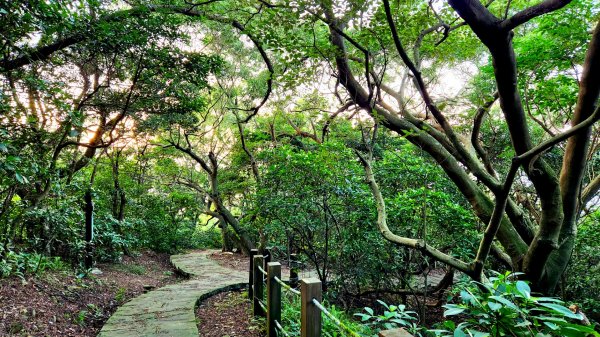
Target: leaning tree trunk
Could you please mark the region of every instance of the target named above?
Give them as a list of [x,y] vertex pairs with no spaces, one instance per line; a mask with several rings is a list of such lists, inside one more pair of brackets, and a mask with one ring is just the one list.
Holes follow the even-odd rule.
[[222,251],[225,252],[232,252],[234,247],[234,243],[232,239],[232,236],[228,229],[229,225],[224,220],[220,219],[219,222],[219,228],[221,229],[222,247]]

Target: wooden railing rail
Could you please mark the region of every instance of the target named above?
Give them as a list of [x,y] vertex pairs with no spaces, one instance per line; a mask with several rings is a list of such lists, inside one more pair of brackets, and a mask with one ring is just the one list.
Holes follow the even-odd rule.
[[[360,335],[350,329],[338,319],[330,313],[322,303],[322,285],[320,279],[310,278],[298,280],[298,274],[293,265],[290,274],[290,280],[286,283],[281,276],[281,264],[277,262],[271,262],[271,253],[267,250],[261,255],[258,250],[254,249],[250,251],[250,262],[248,295],[252,303],[254,316],[266,317],[267,337],[289,336],[282,325],[281,319],[282,307],[281,301],[282,297],[282,288],[295,296],[300,296],[301,309],[300,326],[300,337],[320,337],[322,330],[322,318],[323,314],[335,324],[340,331],[344,332],[347,336],[360,337]],[[380,336],[390,336],[407,337],[411,335],[400,329],[400,330],[381,331]],[[295,289],[298,282],[300,290]],[[266,297],[264,293],[266,285]]]

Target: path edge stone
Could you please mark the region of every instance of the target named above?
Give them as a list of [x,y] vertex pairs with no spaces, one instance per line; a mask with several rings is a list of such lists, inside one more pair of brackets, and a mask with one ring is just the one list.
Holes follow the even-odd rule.
[[184,270],[173,261],[173,257],[178,255],[170,255],[169,258],[169,262],[174,269],[176,274],[186,279],[190,279],[193,276],[195,276],[191,273],[187,272]]

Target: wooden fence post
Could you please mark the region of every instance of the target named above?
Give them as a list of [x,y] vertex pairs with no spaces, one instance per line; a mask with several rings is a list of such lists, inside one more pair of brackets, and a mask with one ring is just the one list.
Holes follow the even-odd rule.
[[267,337],[277,337],[277,330],[275,321],[281,322],[281,285],[275,280],[275,276],[281,280],[281,264],[278,262],[269,262],[267,265]]
[[253,293],[254,297],[253,304],[253,312],[255,316],[265,316],[265,313],[261,307],[260,302],[263,298],[263,274],[258,268],[263,266],[263,256],[259,254],[253,257]]
[[301,337],[321,337],[321,324],[322,326],[321,310],[311,301],[315,298],[318,302],[322,301],[322,288],[320,279],[302,279],[300,283],[301,291]]
[[294,254],[290,254],[289,261],[290,275],[289,279],[289,283],[292,288],[297,288],[299,280],[298,271],[297,254],[293,253]]
[[265,266],[268,266],[268,263],[270,263],[272,259],[271,250],[271,249],[272,248],[268,247],[264,249],[264,253],[263,254],[264,258],[264,262]]
[[258,254],[258,250],[256,249],[252,249],[250,250],[249,263],[249,271],[248,292],[248,297],[250,301],[253,301],[253,280],[254,282],[253,275],[253,257]]
[[86,191],[84,196],[85,204],[85,242],[86,240],[85,250],[84,265],[87,270],[93,267],[93,254],[92,241],[94,237],[94,205],[92,192],[91,188]]

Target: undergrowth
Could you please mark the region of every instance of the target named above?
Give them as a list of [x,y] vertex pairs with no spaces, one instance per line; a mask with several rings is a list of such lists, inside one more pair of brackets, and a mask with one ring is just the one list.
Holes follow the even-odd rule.
[[28,275],[38,275],[48,270],[63,270],[67,268],[67,265],[58,257],[48,257],[38,253],[14,252],[16,251],[9,250],[4,252],[0,251],[0,255],[2,258],[0,261],[0,278],[15,276],[23,279]]

